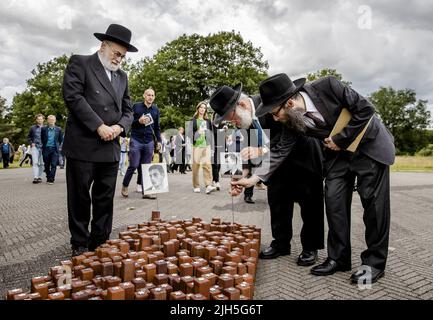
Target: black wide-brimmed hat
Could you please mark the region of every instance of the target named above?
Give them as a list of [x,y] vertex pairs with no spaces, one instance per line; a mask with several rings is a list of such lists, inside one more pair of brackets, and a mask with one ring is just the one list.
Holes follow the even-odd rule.
[[232,111],[235,107],[241,95],[242,89],[242,83],[238,83],[235,87],[232,88],[228,86],[223,86],[218,88],[210,97],[209,104],[216,114],[215,120],[214,121],[216,125],[220,124]]
[[292,81],[285,73],[281,73],[273,76],[261,82],[259,89],[262,102],[256,110],[256,116],[262,116],[270,112],[275,107],[283,103],[298,92],[302,88],[306,81],[306,79],[302,78]]
[[111,24],[107,29],[106,33],[94,33],[94,36],[101,41],[107,40],[112,41],[121,45],[125,47],[130,52],[137,52],[138,50],[136,47],[130,44],[132,34],[129,29],[121,25],[117,24]]

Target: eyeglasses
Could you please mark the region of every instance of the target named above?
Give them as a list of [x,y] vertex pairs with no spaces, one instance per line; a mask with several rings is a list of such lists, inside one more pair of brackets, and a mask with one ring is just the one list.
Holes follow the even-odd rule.
[[281,104],[276,112],[271,112],[271,115],[275,117],[279,117],[278,115],[283,107],[284,107],[285,103],[284,103],[282,104]]
[[110,43],[111,42],[106,41],[106,43],[110,48],[112,52],[116,57],[117,58],[124,59],[126,55],[122,54],[118,51],[113,49],[113,48]]

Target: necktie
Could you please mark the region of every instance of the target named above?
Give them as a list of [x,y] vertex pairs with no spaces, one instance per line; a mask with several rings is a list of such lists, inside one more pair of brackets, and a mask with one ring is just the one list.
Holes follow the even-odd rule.
[[313,120],[314,123],[317,128],[324,128],[326,127],[326,123],[320,119],[311,112],[307,112],[306,111],[305,116]]
[[113,71],[110,71],[111,75],[111,83],[115,82],[114,81],[114,76],[115,76]]

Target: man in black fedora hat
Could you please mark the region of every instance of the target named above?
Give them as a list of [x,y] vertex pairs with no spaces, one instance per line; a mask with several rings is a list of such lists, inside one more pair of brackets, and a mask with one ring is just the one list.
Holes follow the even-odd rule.
[[[329,228],[328,239],[328,257],[324,263],[313,268],[310,273],[320,276],[330,275],[338,271],[351,271],[350,217],[352,196],[355,179],[357,179],[357,188],[364,210],[365,236],[367,248],[361,255],[362,265],[351,277],[352,282],[368,281],[375,282],[384,275],[388,251],[390,216],[389,166],[394,162],[395,152],[393,137],[375,114],[374,106],[365,98],[333,76],[325,77],[307,84],[292,82],[286,74],[278,74],[262,82],[260,86],[260,91],[263,103],[256,112],[261,115],[269,113],[278,121],[285,123],[302,134],[319,138],[326,148],[324,165],[326,210]],[[349,121],[340,132],[331,137],[330,135],[343,113],[343,107],[350,112]],[[289,149],[282,148],[281,152],[285,154]],[[360,141],[356,147],[352,147],[355,141]]]
[[[63,151],[68,160],[66,173],[69,228],[71,233],[72,254],[77,255],[87,250],[93,250],[108,239],[112,230],[113,204],[120,150],[118,138],[120,134],[125,134],[129,129],[132,122],[132,113],[126,72],[120,70],[120,65],[127,52],[138,52],[137,48],[130,44],[131,36],[131,30],[117,24],[111,24],[105,33],[94,33],[95,37],[102,41],[99,51],[92,55],[73,55],[70,59],[64,74],[63,87],[63,96],[69,112],[66,127],[63,147]],[[93,218],[91,222],[91,231],[88,230],[91,214],[91,205]]]
[[[324,217],[322,179],[322,162],[320,145],[316,139],[288,132],[285,136],[290,137],[294,147],[290,154],[281,155],[277,148],[283,130],[287,130],[281,123],[275,122],[269,114],[258,117],[256,115],[256,108],[262,103],[259,95],[248,96],[242,92],[242,85],[233,87],[223,86],[217,89],[210,98],[210,104],[217,115],[215,122],[230,121],[239,128],[252,129],[249,135],[250,139],[249,147],[244,148],[241,152],[243,160],[250,160],[256,158],[264,159],[269,158],[269,149],[271,162],[277,158],[282,160],[285,165],[279,167],[277,174],[260,176],[268,187],[268,202],[270,207],[272,235],[274,239],[269,247],[260,253],[260,259],[272,259],[291,253],[292,223],[294,203],[299,202],[303,224],[301,234],[302,252],[298,258],[297,265],[306,266],[314,264],[317,259],[317,251],[324,248]],[[266,137],[261,128],[269,129],[270,139],[269,146],[265,149]],[[260,167],[251,166],[250,170],[260,170]],[[252,189],[258,180],[249,186]],[[261,145],[255,141],[264,141]],[[262,138],[258,137],[261,132]]]

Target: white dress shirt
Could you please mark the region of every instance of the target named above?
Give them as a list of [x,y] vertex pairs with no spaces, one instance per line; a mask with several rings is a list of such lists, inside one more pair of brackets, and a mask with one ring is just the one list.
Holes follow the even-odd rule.
[[319,119],[324,122],[324,118],[323,117],[317,109],[309,96],[306,92],[301,91],[298,93],[300,93],[304,100],[306,108],[306,111],[304,112],[304,117],[303,117],[305,124],[311,128],[315,128],[315,124],[314,121],[306,116],[305,115],[308,112],[312,114]]

